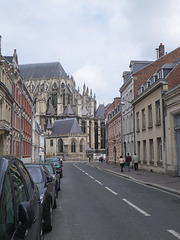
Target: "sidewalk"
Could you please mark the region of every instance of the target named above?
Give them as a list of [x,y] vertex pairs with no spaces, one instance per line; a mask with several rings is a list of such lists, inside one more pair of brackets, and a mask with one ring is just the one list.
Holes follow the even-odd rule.
[[92,162],[88,162],[88,165],[90,165],[93,167],[95,167],[103,170],[109,172],[119,175],[123,177],[128,178],[134,181],[142,183],[146,185],[152,186],[159,189],[167,191],[171,193],[177,194],[180,195],[180,177],[174,177],[162,174],[160,174],[143,170],[139,169],[141,170],[135,171],[134,169],[130,169],[129,173],[127,168],[124,169],[124,173],[123,171],[122,173],[119,165],[112,165],[105,162],[93,161]]

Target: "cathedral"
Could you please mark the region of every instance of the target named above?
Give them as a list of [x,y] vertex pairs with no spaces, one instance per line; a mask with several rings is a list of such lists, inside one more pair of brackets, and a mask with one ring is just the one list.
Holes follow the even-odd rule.
[[19,66],[20,75],[22,76],[27,87],[33,98],[33,109],[36,120],[40,125],[42,130],[44,130],[46,138],[45,141],[46,157],[55,156],[63,156],[67,160],[84,160],[88,157],[92,157],[93,154],[105,154],[105,108],[103,104],[100,104],[97,109],[97,106],[95,94],[93,95],[92,90],[89,90],[84,83],[82,95],[78,87],[76,90],[76,83],[72,76],[67,75],[62,66],[59,62],[52,62],[50,63],[24,64]]

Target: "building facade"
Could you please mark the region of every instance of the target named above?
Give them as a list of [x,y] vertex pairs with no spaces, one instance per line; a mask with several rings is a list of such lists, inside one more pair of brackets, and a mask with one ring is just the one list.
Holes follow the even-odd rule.
[[113,164],[119,164],[119,159],[122,154],[121,147],[121,116],[121,107],[120,102],[121,104],[121,100],[118,96],[118,98],[114,98],[114,100],[106,109],[105,115],[106,117],[106,136],[107,146],[106,144],[107,159],[108,163]]
[[[140,80],[142,81],[142,77],[144,74],[144,81],[137,91],[137,95],[133,101],[135,120],[135,135],[136,151],[139,157],[141,167],[145,169],[157,172],[161,172],[173,175],[177,175],[179,163],[178,162],[178,150],[177,141],[178,131],[176,133],[176,126],[178,130],[178,106],[175,96],[173,99],[170,93],[172,88],[177,87],[180,83],[180,68],[179,61],[180,53],[179,48],[160,58],[136,74],[138,77],[141,74]],[[154,70],[157,62],[157,66],[160,65],[159,61],[163,64],[158,70],[154,72],[150,78],[146,79],[146,70],[151,72],[151,66]],[[175,101],[176,115],[172,110],[174,108],[169,104],[172,104],[172,99]],[[172,136],[176,136],[175,141],[171,143],[173,140]],[[172,143],[174,143],[174,147],[172,149]],[[165,57],[167,62],[164,64]],[[135,81],[139,81],[137,77]],[[167,100],[165,103],[165,95]]]
[[19,73],[18,59],[17,54],[15,49],[13,56],[0,56],[0,63],[1,77],[0,81],[1,89],[1,102],[0,106],[1,118],[1,133],[0,140],[2,144],[3,148],[1,148],[1,155],[12,155],[22,159],[24,161],[31,161],[31,147],[32,143],[31,132],[31,128],[32,108],[31,110],[32,102],[32,98],[25,85],[22,78]]

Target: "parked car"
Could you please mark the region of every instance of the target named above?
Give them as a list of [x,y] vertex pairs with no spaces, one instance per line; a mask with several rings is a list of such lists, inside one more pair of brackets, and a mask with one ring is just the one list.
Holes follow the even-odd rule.
[[42,206],[40,202],[40,195],[37,187],[30,176],[22,161],[15,157],[9,156],[0,157],[0,239],[6,240],[13,239],[24,239],[29,240],[36,239],[43,239],[42,222]]
[[43,230],[46,231],[51,231],[53,226],[53,208],[56,208],[56,197],[55,184],[53,184],[53,178],[50,174],[46,168],[43,164],[27,164],[25,165],[29,172],[33,180],[37,185],[40,193],[40,198],[43,208],[43,212],[42,216],[43,220]]
[[45,162],[49,162],[53,163],[57,171],[57,173],[61,174],[60,175],[60,178],[62,178],[63,174],[63,170],[58,158],[56,157],[52,158],[47,158],[46,157]]
[[55,167],[53,163],[50,163],[47,162],[43,163],[49,172],[52,177],[53,177],[53,181],[55,182],[56,196],[57,198],[58,196],[58,191],[60,191],[60,182],[61,182],[60,178],[60,174],[58,174]]

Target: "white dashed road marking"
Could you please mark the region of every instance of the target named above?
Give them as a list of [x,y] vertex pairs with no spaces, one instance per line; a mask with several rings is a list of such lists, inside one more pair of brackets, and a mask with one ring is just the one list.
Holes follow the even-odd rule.
[[141,213],[145,216],[151,216],[151,215],[144,211],[140,208],[129,201],[125,199],[121,199],[131,206]]
[[180,234],[173,230],[166,230],[177,238],[180,239]]
[[117,195],[119,194],[115,192],[111,189],[107,187],[105,187],[106,189],[115,195]]
[[103,185],[100,181],[96,180],[95,180],[98,184]]

